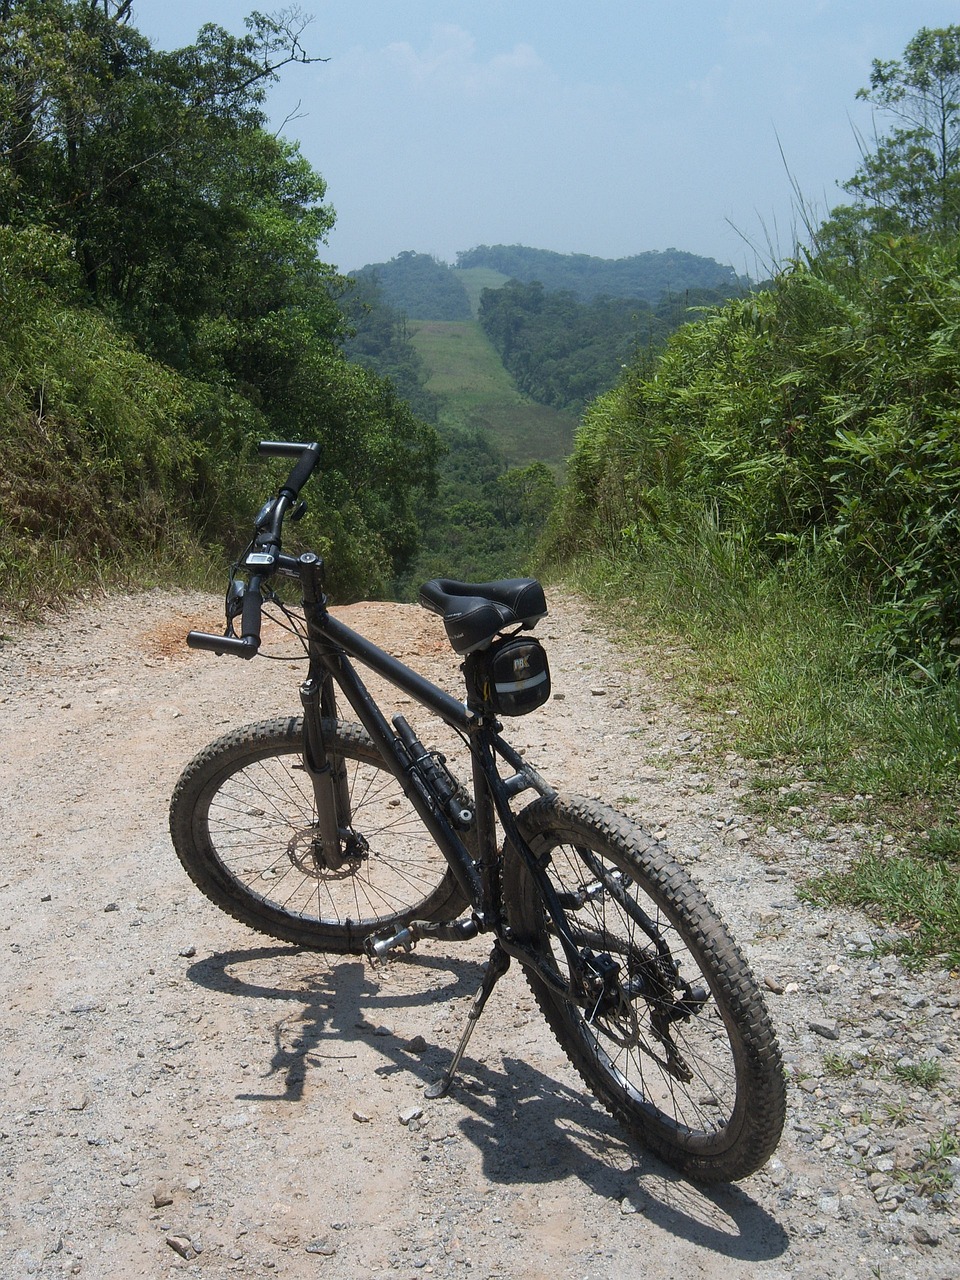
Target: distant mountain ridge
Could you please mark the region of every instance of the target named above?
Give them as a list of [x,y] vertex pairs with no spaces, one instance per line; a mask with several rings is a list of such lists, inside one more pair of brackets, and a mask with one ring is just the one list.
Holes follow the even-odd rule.
[[515,245],[480,246],[458,253],[455,268],[429,255],[406,250],[388,262],[368,265],[348,274],[359,279],[375,280],[386,304],[417,320],[465,320],[473,314],[465,282],[482,273],[526,283],[539,282],[547,292],[569,291],[580,301],[589,302],[600,296],[641,299],[655,306],[665,294],[681,295],[688,291],[715,290],[729,297],[750,285],[730,267],[682,250],[649,251],[621,259],[604,259],[582,254],[567,254]]
[[569,290],[581,301],[590,301],[599,296],[643,299],[655,306],[665,293],[680,294],[691,289],[709,289],[733,294],[750,283],[737,276],[732,267],[719,264],[715,260],[672,248],[662,251],[649,251],[619,259],[604,259],[583,254],[564,254],[517,245],[480,246],[457,254],[457,269],[486,267],[525,283],[539,282],[549,292]]

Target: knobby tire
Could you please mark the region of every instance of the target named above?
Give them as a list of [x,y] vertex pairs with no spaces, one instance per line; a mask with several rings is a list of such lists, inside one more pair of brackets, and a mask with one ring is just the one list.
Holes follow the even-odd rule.
[[[520,831],[563,899],[569,927],[577,946],[614,959],[623,996],[616,1007],[586,1009],[560,996],[533,968],[525,968],[529,984],[556,1038],[592,1092],[634,1137],[687,1176],[704,1182],[737,1180],[759,1169],[777,1147],[785,1118],[785,1083],[779,1049],[760,992],[744,958],[702,891],[653,838],[630,820],[601,804],[575,797],[553,797],[532,802],[519,816]],[[566,958],[534,877],[508,844],[504,864],[504,903],[516,939],[535,948],[560,980],[569,977]],[[664,1021],[689,989],[697,993],[689,1016]],[[638,922],[645,917],[654,927],[652,940]],[[679,986],[671,963],[690,987]]]
[[361,726],[324,721],[324,733],[330,752],[344,758],[350,788],[353,830],[365,837],[366,849],[334,870],[325,868],[316,850],[317,828],[313,788],[302,762],[302,719],[272,719],[230,732],[205,748],[184,771],[172,797],[170,817],[171,836],[180,861],[197,887],[222,910],[252,929],[301,946],[336,953],[359,953],[371,932],[405,926],[411,919],[442,920],[455,918],[465,906],[464,897],[435,843]]

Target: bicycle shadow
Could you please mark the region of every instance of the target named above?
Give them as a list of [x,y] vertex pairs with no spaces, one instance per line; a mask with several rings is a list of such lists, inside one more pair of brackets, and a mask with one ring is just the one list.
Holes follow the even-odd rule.
[[[780,1223],[737,1184],[708,1187],[693,1184],[631,1141],[584,1088],[573,1089],[521,1059],[501,1054],[502,1068],[472,1057],[468,1048],[450,1095],[462,1111],[455,1123],[480,1154],[485,1178],[500,1185],[558,1184],[573,1175],[592,1192],[676,1236],[727,1258],[753,1262],[773,1260],[786,1252],[790,1240]],[[331,1069],[328,1064],[356,1056],[359,1042],[373,1047],[384,1062],[374,1072],[381,1076],[407,1072],[426,1085],[434,1082],[450,1063],[468,1003],[480,981],[483,962],[419,954],[403,958],[404,969],[430,976],[396,989],[373,982],[365,959],[330,956],[279,945],[219,953],[189,966],[189,980],[211,991],[292,1004],[298,1012],[274,1022],[274,1050],[264,1078],[282,1081],[282,1092],[238,1093],[238,1100],[302,1103],[307,1075]],[[360,1013],[363,1007],[387,1018],[391,1010],[425,1008],[455,999],[462,1004],[441,1045],[416,1045]],[[272,971],[268,981],[248,980],[234,971],[265,963]],[[531,1151],[530,1134],[538,1135]]]

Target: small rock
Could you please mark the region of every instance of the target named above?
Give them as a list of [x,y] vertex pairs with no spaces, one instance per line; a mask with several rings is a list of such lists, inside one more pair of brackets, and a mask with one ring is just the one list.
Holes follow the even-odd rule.
[[417,1035],[405,1043],[403,1047],[410,1052],[419,1054],[424,1052],[428,1049],[428,1044],[422,1035]]
[[168,1206],[173,1203],[173,1198],[168,1188],[162,1184],[159,1184],[154,1188],[152,1197],[154,1207],[159,1208]]
[[178,953],[180,957],[190,958],[196,955],[196,947],[191,944],[181,949]]
[[412,1106],[400,1112],[398,1117],[401,1124],[407,1126],[413,1121],[419,1120],[423,1115],[423,1109],[418,1106]]
[[936,1234],[932,1232],[926,1227],[922,1225],[918,1225],[913,1232],[914,1238],[917,1243],[930,1246],[937,1246],[940,1242],[940,1237]]
[[48,902],[52,901],[52,894],[46,894],[42,895],[40,901],[43,902]]
[[177,1235],[171,1235],[166,1238],[166,1243],[170,1247],[180,1256],[187,1260],[191,1260],[197,1256],[192,1244],[188,1238]]
[[307,1253],[324,1256],[334,1256],[336,1253],[336,1247],[326,1240],[314,1240],[305,1245],[305,1250]]
[[620,1201],[620,1213],[625,1216],[637,1214],[643,1211],[643,1198],[639,1193],[635,1192],[625,1197]]
[[371,1123],[372,1117],[365,1113],[355,1109],[352,1114],[352,1118],[358,1123],[363,1124]]
[[829,1040],[839,1040],[840,1034],[838,1026],[835,1022],[822,1021],[809,1021],[808,1026],[809,1030],[822,1037]]
[[784,985],[776,979],[769,975],[765,975],[763,980],[765,987],[773,993],[778,995],[782,995],[785,989]]
[[104,912],[114,912],[119,911],[119,904],[115,902],[111,902],[106,904],[104,908]]

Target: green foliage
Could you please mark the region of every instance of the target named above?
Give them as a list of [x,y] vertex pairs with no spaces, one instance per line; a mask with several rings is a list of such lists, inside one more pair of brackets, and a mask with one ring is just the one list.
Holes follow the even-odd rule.
[[190,390],[176,374],[147,359],[95,309],[63,298],[77,293],[76,272],[62,240],[40,229],[0,227],[0,292],[5,314],[0,350],[0,438],[6,465],[0,478],[0,582],[7,605],[37,603],[77,584],[74,577],[63,572],[64,561],[81,561],[90,573],[103,563],[123,559],[127,548],[135,547],[138,556],[164,545],[172,556],[185,550],[187,528],[179,498],[191,475],[197,451],[186,425],[191,405]]
[[665,294],[655,312],[645,300],[600,296],[582,303],[569,291],[547,293],[538,282],[523,284],[515,280],[481,295],[479,320],[518,387],[540,403],[576,411],[620,380],[623,370],[637,359],[639,352],[650,353],[663,343],[667,335],[698,311],[724,303],[720,293],[701,290],[682,298]]
[[441,427],[441,436],[448,450],[440,465],[437,499],[422,509],[423,545],[400,585],[400,595],[413,599],[420,583],[432,577],[454,577],[469,581],[485,581],[529,573],[536,546],[556,496],[557,483],[550,469],[542,461],[510,469],[485,431]]
[[384,302],[382,290],[373,276],[356,277],[341,303],[350,330],[342,345],[348,358],[389,380],[399,395],[421,419],[432,422],[437,420],[438,398],[425,388],[429,376],[424,360],[413,344],[405,315]]
[[523,284],[513,281],[494,291],[485,290],[481,297],[478,319],[519,388],[538,401],[559,408],[581,409],[585,403],[617,382],[623,368],[641,342],[648,341],[655,324],[649,305],[634,299],[599,298],[588,304],[579,303],[572,292],[546,293],[539,283]]
[[674,249],[647,252],[616,260],[601,259],[582,254],[566,254],[518,246],[482,246],[457,254],[458,269],[489,268],[522,283],[540,282],[546,291],[570,291],[581,302],[601,296],[642,299],[656,306],[664,293],[682,295],[689,290],[717,290],[726,296],[739,292],[744,284],[731,268],[702,257]]
[[960,469],[958,422],[960,312],[955,251],[903,240],[874,255],[869,276],[838,273],[831,265],[793,266],[767,290],[677,332],[653,372],[637,365],[617,389],[591,407],[580,430],[556,537],[559,548],[576,546],[585,535],[642,560],[663,540],[691,536],[709,510],[724,540],[736,540],[770,565],[813,550],[842,590],[862,595],[871,602],[871,637],[879,652],[904,652],[941,670],[955,665],[954,639],[960,636],[960,584],[957,551]]
[[336,300],[344,284],[319,258],[317,246],[333,223],[322,181],[296,149],[266,131],[262,107],[266,85],[291,61],[310,61],[300,45],[302,22],[293,10],[274,19],[254,13],[242,38],[208,24],[189,49],[158,53],[128,22],[129,4],[104,5],[72,0],[9,0],[0,7],[0,291],[4,320],[0,335],[0,432],[12,460],[0,486],[2,572],[9,599],[44,593],[25,589],[25,565],[63,562],[63,547],[75,549],[81,575],[105,560],[142,562],[145,550],[170,564],[193,546],[222,542],[235,550],[268,483],[252,447],[257,437],[319,439],[322,475],[311,486],[312,513],[299,529],[330,555],[332,588],[339,597],[382,594],[416,549],[415,504],[432,489],[439,442],[382,377],[346,362],[339,344],[344,325]]
[[895,118],[899,126],[879,141],[875,151],[865,155],[861,167],[844,188],[858,197],[867,221],[876,229],[897,232],[914,231],[953,235],[960,231],[960,26],[934,30],[923,28],[907,44],[902,61],[874,61],[869,86],[857,95]]
[[462,282],[450,268],[429,255],[406,250],[387,263],[369,265],[351,275],[366,280],[372,280],[380,290],[386,303],[411,319],[447,321],[468,320],[471,316],[470,302]]

